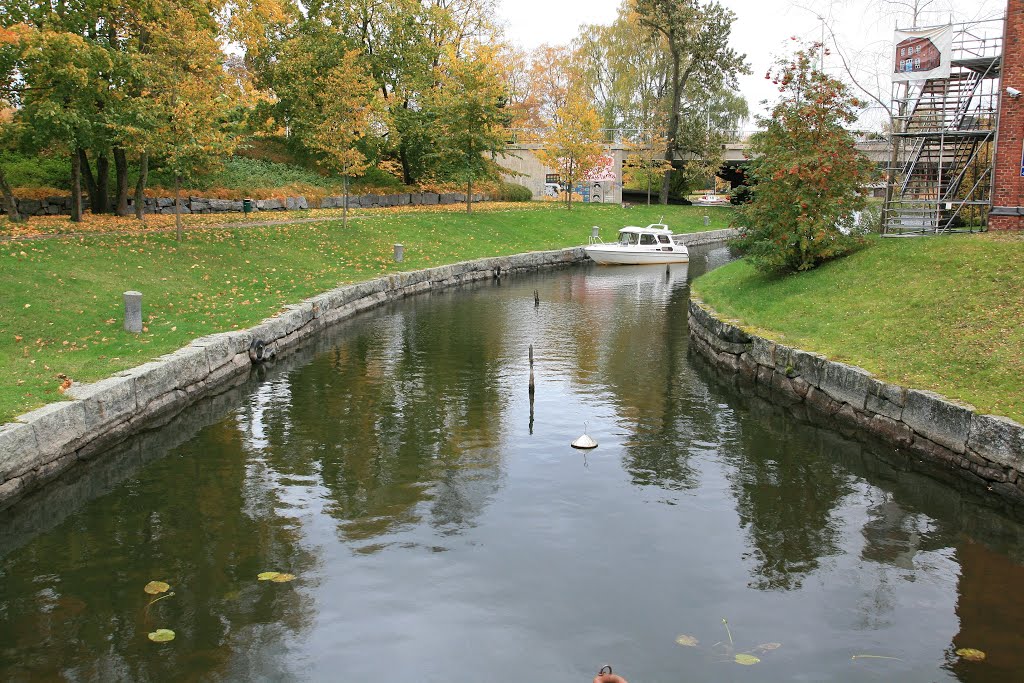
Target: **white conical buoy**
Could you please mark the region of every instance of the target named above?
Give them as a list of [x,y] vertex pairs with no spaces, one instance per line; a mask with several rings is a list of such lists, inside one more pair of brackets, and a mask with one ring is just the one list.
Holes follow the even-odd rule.
[[587,423],[585,423],[585,427],[584,434],[571,443],[571,446],[578,449],[592,449],[598,446],[597,442],[587,435],[586,431]]

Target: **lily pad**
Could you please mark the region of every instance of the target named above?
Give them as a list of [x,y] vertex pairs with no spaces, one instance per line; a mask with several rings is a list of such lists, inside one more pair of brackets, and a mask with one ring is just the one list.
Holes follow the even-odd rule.
[[981,661],[986,659],[986,652],[973,648],[960,648],[955,651],[958,656],[969,661]]
[[734,659],[736,663],[747,666],[753,665],[762,661],[757,657],[746,653],[736,654]]
[[771,643],[764,643],[759,645],[754,649],[760,651],[765,652],[777,649],[781,647],[781,643],[773,642]]
[[281,583],[289,582],[295,579],[295,575],[287,573],[279,573],[278,575],[270,579],[271,581]]
[[257,578],[261,581],[266,581],[273,580],[277,577],[280,576],[280,572],[272,571],[264,572],[258,574]]
[[683,634],[678,636],[675,641],[678,645],[690,647],[696,647],[699,643],[698,639],[690,635]]
[[158,629],[149,633],[148,636],[149,640],[156,642],[169,642],[175,638],[175,631],[168,629]]
[[168,583],[161,581],[157,581],[153,580],[146,584],[143,589],[147,594],[156,595],[168,591],[170,587]]

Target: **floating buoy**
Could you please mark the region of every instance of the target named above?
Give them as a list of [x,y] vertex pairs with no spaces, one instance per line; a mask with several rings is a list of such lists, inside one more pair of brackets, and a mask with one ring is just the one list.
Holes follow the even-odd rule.
[[611,665],[605,665],[599,670],[598,675],[593,678],[593,683],[629,683],[622,677],[613,673]]
[[586,432],[587,423],[585,423],[585,427],[584,434],[571,443],[571,446],[578,449],[592,449],[598,446],[597,442],[590,437]]

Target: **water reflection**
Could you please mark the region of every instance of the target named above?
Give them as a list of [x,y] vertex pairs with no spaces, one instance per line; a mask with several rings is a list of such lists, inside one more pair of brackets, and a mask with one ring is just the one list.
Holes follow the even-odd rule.
[[[707,646],[726,637],[720,620],[727,616],[740,651],[776,641],[783,647],[763,652],[757,674],[769,680],[1014,680],[1024,674],[1024,641],[1016,624],[1024,532],[1016,519],[972,494],[920,472],[899,453],[856,441],[735,386],[688,352],[687,279],[725,254],[696,250],[689,267],[570,269],[418,297],[360,316],[234,389],[193,407],[163,430],[141,435],[0,517],[0,670],[6,680],[71,679],[320,680],[493,679],[498,671],[556,680],[587,680],[609,659],[633,680],[716,681],[746,674]],[[145,582],[169,580],[176,594],[146,609]],[[568,447],[586,422],[601,446],[586,456]],[[985,649],[989,663],[968,666],[951,654],[959,646]],[[157,627],[173,628],[179,636],[165,647],[149,643],[145,634]],[[256,582],[257,572],[292,571],[293,584]],[[535,346],[536,396],[527,395],[529,345]],[[680,633],[694,634],[704,645],[682,649],[673,642]],[[895,658],[852,660],[859,653]]]
[[[311,565],[314,558],[298,544],[298,528],[271,513],[277,488],[246,462],[237,431],[224,421],[203,430],[203,441],[224,444],[215,462],[197,456],[188,443],[173,456],[150,464],[148,476],[158,478],[160,486],[148,486],[134,477],[122,482],[119,495],[98,499],[5,561],[0,599],[0,665],[9,680],[57,678],[76,680],[177,680],[182,672],[201,670],[223,678],[261,676],[274,671],[286,677],[287,659],[237,656],[240,650],[271,653],[284,638],[308,628],[309,598],[294,590],[268,590],[251,579],[269,566],[302,573]],[[153,578],[171,582],[175,595],[146,609],[151,598],[141,588]],[[176,646],[156,651],[145,634],[161,626],[177,630]],[[244,514],[245,510],[260,510],[261,515]]]

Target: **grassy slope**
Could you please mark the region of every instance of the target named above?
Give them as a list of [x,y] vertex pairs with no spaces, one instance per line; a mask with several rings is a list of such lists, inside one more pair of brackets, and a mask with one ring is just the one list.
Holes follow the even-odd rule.
[[[406,213],[382,210],[351,222],[344,231],[340,221],[230,230],[193,230],[178,244],[171,234],[85,236],[0,244],[0,423],[37,406],[59,399],[59,372],[79,381],[93,381],[179,348],[200,335],[253,325],[288,304],[345,283],[370,279],[384,273],[416,269],[487,256],[566,247],[585,243],[592,224],[601,224],[606,239],[625,223],[644,225],[662,216],[678,233],[703,230],[702,211],[694,207],[638,207],[626,210],[614,205],[577,206],[570,212],[551,204],[531,204],[519,209],[499,211]],[[123,332],[123,292],[134,288],[144,293],[143,312],[148,330],[137,337]],[[405,244],[405,263],[392,263],[393,243]],[[724,227],[730,212],[717,209],[711,229]],[[122,219],[127,229],[137,225],[130,219]]]
[[1024,420],[1024,238],[991,234],[923,239],[879,240],[870,248],[806,274],[783,278],[769,278],[759,275],[746,263],[738,262],[705,275],[695,283],[695,290],[707,303],[725,315],[739,319],[753,331],[794,346],[823,353],[829,357],[863,367],[883,379],[907,386],[929,389],[989,412]]

